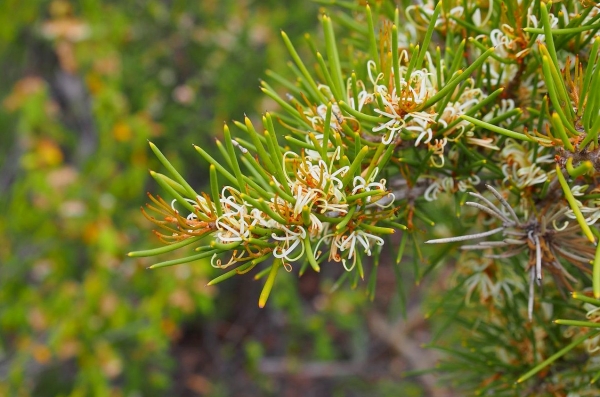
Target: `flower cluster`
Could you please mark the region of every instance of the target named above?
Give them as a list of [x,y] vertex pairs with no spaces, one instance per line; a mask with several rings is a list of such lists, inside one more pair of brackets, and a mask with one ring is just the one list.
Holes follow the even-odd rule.
[[[206,194],[196,196],[195,200],[178,196],[170,205],[159,198],[150,197],[154,204],[148,207],[161,215],[162,219],[153,218],[143,211],[147,217],[171,234],[157,233],[163,242],[178,247],[189,239],[196,241],[209,235],[212,241],[198,250],[202,252],[197,258],[210,256],[212,265],[221,269],[245,264],[239,272],[246,272],[271,256],[280,260],[287,270],[291,270],[291,263],[301,260],[311,264],[315,270],[319,270],[319,263],[327,257],[330,261],[341,262],[347,271],[353,270],[362,254],[371,256],[375,246],[382,246],[385,240],[372,231],[393,232],[375,225],[382,220],[389,219],[393,214],[394,195],[387,190],[385,179],[376,180],[379,169],[375,167],[353,175],[353,165],[342,165],[341,147],[322,158],[317,150],[310,150],[311,155],[286,151],[281,158],[283,178],[264,172],[274,193],[262,189],[254,190],[246,185],[245,193],[232,186],[224,186],[213,202]],[[176,207],[182,205],[191,212],[184,217]],[[169,180],[170,186],[178,183],[156,173],[158,180]],[[227,260],[221,260],[222,255],[228,251],[232,252]],[[177,263],[169,261],[154,267]],[[323,255],[323,251],[330,251],[328,256]],[[160,159],[166,160],[160,153]]]

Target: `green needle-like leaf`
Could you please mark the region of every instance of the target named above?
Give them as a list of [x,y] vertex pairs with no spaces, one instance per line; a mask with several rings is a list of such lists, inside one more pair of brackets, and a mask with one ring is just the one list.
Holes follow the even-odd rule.
[[198,195],[194,190],[187,182],[177,171],[158,148],[152,142],[148,142],[152,150],[163,165],[170,172],[177,182],[183,186],[186,190],[191,198],[197,197]]
[[541,21],[543,25],[543,28],[548,51],[553,64],[555,65],[559,65],[556,50],[554,43],[548,11],[545,3],[541,2],[540,4],[541,16]]
[[471,73],[480,68],[484,62],[495,50],[494,48],[490,48],[484,53],[474,62],[466,69],[462,72],[459,71],[460,73],[452,79],[436,94],[427,100],[423,105],[419,106],[419,110],[426,109],[436,103],[447,95],[451,94],[458,85],[463,81],[470,77]]
[[223,214],[222,206],[221,206],[219,190],[218,183],[218,178],[215,166],[211,164],[209,167],[209,175],[211,191],[212,198],[215,208],[218,217],[221,217]]
[[559,137],[562,141],[565,148],[571,152],[575,152],[575,149],[571,143],[564,129],[561,119],[557,113],[553,113],[552,116],[551,121],[554,128]]
[[559,351],[548,358],[520,377],[517,381],[517,383],[521,383],[525,381],[530,378],[555,361],[566,354],[573,349],[578,345],[587,339],[594,337],[600,333],[600,331],[592,331],[576,339],[572,342]]
[[[588,25],[584,25],[577,27],[568,28],[560,29],[554,29],[550,30],[552,35],[564,35],[576,33],[580,33],[600,28],[600,22],[595,24]],[[524,28],[523,30],[529,33],[542,34],[546,34],[546,29],[538,28]]]
[[232,183],[237,186],[238,180],[228,171],[217,161],[208,154],[205,150],[198,146],[194,145],[194,148],[206,161],[215,166],[216,170]]
[[573,292],[572,294],[572,298],[583,302],[590,303],[596,306],[600,306],[600,300],[589,297],[583,293],[577,292]]
[[[177,201],[181,205],[185,208],[192,213],[196,213],[196,209],[183,197],[165,181],[169,178],[164,175],[150,170],[151,175],[163,189],[167,190]],[[201,216],[203,214],[197,213]]]
[[311,89],[314,98],[319,98],[323,102],[327,101],[320,93],[317,87],[317,85],[312,76],[308,71],[300,57],[296,51],[294,47],[286,33],[282,31],[281,34],[285,44],[292,58],[301,72],[304,77],[306,82]]
[[341,109],[360,120],[373,123],[380,123],[383,119],[377,116],[368,115],[354,109],[349,105],[343,101],[340,101],[338,104]]
[[369,150],[368,146],[364,146],[360,151],[352,163],[348,171],[342,180],[343,186],[349,185],[352,180],[356,175],[357,171],[360,173],[362,162]]
[[148,250],[144,250],[131,252],[127,254],[130,257],[146,257],[155,256],[170,252],[196,242],[205,236],[200,236],[198,237],[193,237],[171,244],[157,248]]
[[577,220],[583,232],[590,242],[595,243],[595,239],[588,225],[587,224],[574,196],[573,195],[567,182],[563,175],[561,170],[558,164],[556,166],[556,173],[560,184],[567,200],[576,217]]
[[558,320],[554,320],[554,323],[561,325],[565,325],[581,327],[592,328],[600,328],[600,323],[599,323],[588,321],[573,320],[567,319],[556,319]]
[[[325,36],[326,52],[329,63],[329,68],[338,92],[345,92],[345,87],[339,56],[333,26],[331,22],[331,18],[326,15],[323,15],[322,20]],[[323,100],[323,102],[327,102],[327,100]]]
[[206,258],[211,257],[215,254],[222,252],[218,249],[208,251],[198,254],[194,255],[162,262],[152,265],[147,269],[154,269],[171,266],[190,262]]
[[[432,37],[435,26],[435,22],[436,22],[441,11],[442,5],[442,1],[440,1],[435,8],[430,20],[420,51],[417,59],[415,63],[415,69],[421,69],[423,61],[425,57],[426,52],[428,51],[430,42]],[[410,74],[407,75],[410,76]]]
[[371,11],[371,7],[367,4],[365,8],[366,12],[366,18],[368,27],[368,31],[369,53],[370,57],[375,63],[377,68],[377,72],[381,72],[381,63],[379,57],[377,46],[377,41],[375,33],[375,25],[373,20],[373,16]]
[[314,251],[313,251],[309,236],[307,235],[304,240],[304,245],[306,252],[306,257],[308,261],[308,262],[315,272],[320,272],[320,267],[316,260]]
[[273,286],[277,273],[282,262],[282,259],[278,258],[275,258],[272,265],[267,279],[260,295],[258,305],[261,309],[265,306]]
[[477,126],[483,128],[487,129],[505,136],[524,141],[532,142],[537,143],[537,141],[523,134],[508,130],[504,128],[496,126],[480,120],[478,120],[470,116],[462,115],[461,118],[468,121]]
[[398,49],[398,29],[395,24],[392,28],[392,71],[394,75],[394,86],[397,93],[401,92],[402,88],[400,82],[400,69]]

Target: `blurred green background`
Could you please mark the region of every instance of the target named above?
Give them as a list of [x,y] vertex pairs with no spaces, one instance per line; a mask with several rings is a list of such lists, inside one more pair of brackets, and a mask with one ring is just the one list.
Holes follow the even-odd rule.
[[435,395],[431,379],[400,380],[400,373],[428,360],[399,348],[395,334],[413,334],[415,347],[427,328],[420,322],[401,326],[381,320],[398,312],[392,269],[380,269],[377,302],[368,303],[363,290],[342,290],[330,295],[331,285],[310,273],[297,282],[295,272],[280,278],[266,310],[256,308],[261,285],[241,276],[209,289],[205,283],[215,275],[207,261],[147,272],[152,260],[127,258],[126,252],[160,245],[138,208],[146,202],[145,192],[161,193],[146,171],[161,168],[146,144],[151,139],[196,187],[205,185],[208,167],[192,149],[191,143],[212,147],[213,138],[221,134],[223,121],[243,118],[244,113],[254,118],[275,106],[260,93],[258,82],[268,67],[286,76],[288,57],[278,34],[283,28],[294,42],[301,43],[304,32],[318,32],[318,7],[313,2],[262,0],[183,1],[173,0],[121,1],[5,0],[0,3],[0,319],[0,396],[266,396],[388,396]]

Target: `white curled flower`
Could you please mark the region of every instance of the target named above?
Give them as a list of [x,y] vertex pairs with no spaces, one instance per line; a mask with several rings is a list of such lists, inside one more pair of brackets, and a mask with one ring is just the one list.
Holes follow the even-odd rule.
[[[331,246],[329,260],[333,260],[337,262],[341,262],[347,272],[354,269],[357,260],[358,250],[362,247],[363,252],[370,256],[372,253],[372,248],[374,244],[380,246],[384,245],[384,240],[380,237],[360,229],[356,229],[349,234],[334,235],[336,234],[326,234],[319,240],[315,247],[315,252],[317,252],[317,259],[321,252],[317,250],[321,243],[325,242]],[[351,265],[347,264],[351,261]]]
[[552,154],[541,155],[537,155],[534,150],[529,150],[522,145],[511,139],[507,139],[506,144],[501,153],[504,162],[502,169],[505,176],[504,181],[511,183],[520,189],[537,184],[543,183],[548,179],[548,175],[555,171],[547,172],[539,165],[552,163],[554,160]]
[[374,99],[373,93],[368,92],[363,81],[359,80],[355,83],[358,89],[357,101],[356,102],[352,93],[352,88],[353,84],[352,82],[352,78],[348,78],[347,83],[347,95],[350,105],[354,110],[361,111],[364,106],[365,105],[372,102]]
[[389,118],[389,120],[373,128],[372,131],[376,133],[385,130],[389,131],[388,135],[382,138],[382,143],[389,144],[394,138],[397,132],[401,131],[405,127],[406,123],[402,115],[399,114],[397,110],[400,99],[397,97],[395,88],[388,96],[387,89],[384,85],[376,87],[376,92],[379,94],[384,105],[384,109],[374,109],[375,112],[381,115]]
[[284,163],[287,162],[287,158],[291,157],[290,161],[295,165],[295,167],[293,179],[286,175],[288,185],[293,194],[296,198],[296,205],[294,208],[294,215],[299,214],[304,206],[312,202],[318,208],[323,212],[327,210],[328,204],[339,204],[345,201],[345,195],[341,179],[349,170],[348,165],[334,170],[334,161],[339,158],[340,148],[337,148],[328,165],[323,159],[306,156],[300,156],[293,152],[286,152],[284,155]]
[[[227,186],[223,188],[220,200],[221,206],[223,210],[223,214],[216,220],[215,225],[217,229],[216,237],[219,242],[224,243],[228,243],[242,241],[250,238],[249,221],[250,218],[247,205],[239,197],[240,193],[232,187]],[[232,194],[226,196],[227,191]]]
[[467,143],[471,144],[472,145],[484,147],[484,148],[492,150],[500,150],[499,146],[494,145],[494,138],[474,138],[471,136],[467,135]]
[[[277,258],[281,258],[289,262],[295,261],[301,258],[304,254],[304,246],[303,241],[306,237],[306,230],[301,226],[295,226],[296,232],[284,226],[281,226],[281,230],[285,232],[285,236],[279,236],[274,233],[271,236],[274,240],[283,242],[273,250],[273,256]],[[294,257],[290,256],[297,247],[301,248],[300,252]]]
[[467,88],[456,101],[448,103],[442,112],[437,117],[437,121],[442,124],[446,128],[453,123],[455,124],[443,134],[447,136],[453,132],[458,130],[462,131],[458,135],[448,140],[453,141],[459,138],[464,131],[465,127],[470,124],[466,121],[459,118],[486,97],[481,90],[482,89],[472,87],[474,83],[471,79],[471,88]]
[[433,137],[433,132],[431,127],[435,121],[436,114],[434,114],[423,112],[414,112],[409,115],[412,117],[410,121],[405,129],[419,135],[417,137],[415,144],[416,148],[421,142],[421,141],[425,144],[429,144],[429,143]]
[[[387,145],[394,141],[397,134],[404,129],[417,132],[417,135],[422,135],[419,141],[423,138],[434,121],[436,114],[424,111],[416,111],[417,107],[437,93],[436,82],[431,80],[435,77],[435,71],[431,65],[431,70],[424,69],[412,71],[410,76],[406,76],[407,66],[401,66],[399,71],[400,77],[400,93],[394,87],[390,92],[387,86],[383,84],[378,84],[383,74],[373,77],[372,71],[375,67],[374,61],[368,61],[367,66],[370,80],[374,87],[374,94],[378,99],[371,102],[376,103],[380,100],[383,105],[383,108],[375,108],[374,112],[388,119],[371,129],[375,133],[386,132],[382,137],[382,143]],[[428,63],[433,66],[433,61]],[[406,54],[400,57],[407,57]]]
[[415,132],[419,134],[415,142],[414,147],[418,147],[422,140],[424,144],[429,144],[433,137],[433,133],[432,129],[428,126],[424,126],[418,122],[417,124],[406,127],[406,130]]
[[483,27],[488,23],[491,18],[493,12],[494,6],[494,2],[493,0],[489,0],[487,15],[483,19],[481,15],[482,13],[481,8],[478,6],[475,10],[472,15],[472,20],[474,25],[478,27]]
[[469,274],[464,284],[467,291],[465,299],[468,304],[473,293],[477,293],[481,301],[486,301],[492,299],[497,302],[507,298],[512,299],[514,290],[524,290],[524,286],[520,278],[511,267],[494,266],[494,261],[467,253],[464,258],[459,261],[459,265],[461,269],[461,273]]
[[[353,180],[353,186],[352,195],[362,192],[380,191],[382,195],[377,195],[378,199],[373,204],[381,208],[386,208],[392,205],[395,200],[393,193],[388,193],[386,189],[386,180],[382,178],[379,182],[375,182],[375,179],[378,173],[379,169],[376,167],[366,181],[362,176],[356,176]],[[366,196],[366,203],[371,203],[373,196]],[[382,200],[385,196],[386,200]]]
[[[499,106],[497,105],[493,110],[488,113],[483,117],[483,121],[489,122],[492,119],[505,114],[509,112],[514,110],[516,106],[513,99],[501,99]],[[512,117],[504,121],[510,123]]]
[[[600,218],[600,199],[595,199],[587,200],[584,205],[580,200],[576,199],[577,205],[585,218],[585,222],[589,225],[595,224]],[[575,197],[580,197],[584,195],[589,186],[587,185],[576,185],[571,188],[572,192]],[[566,216],[572,219],[576,219],[575,213],[570,207],[566,212]]]
[[[444,12],[440,14],[435,22],[435,26],[447,26],[453,29],[459,26],[455,19],[460,19],[464,20],[470,15],[471,22],[478,27],[483,27],[490,21],[494,7],[494,0],[489,0],[487,7],[486,16],[482,17],[481,3],[469,4],[472,6],[468,8],[466,13],[463,4],[452,7],[448,12]],[[434,2],[430,1],[426,1],[418,5],[412,5],[406,8],[406,14],[407,18],[410,22],[409,26],[414,26],[420,30],[426,31],[434,12]]]
[[[327,114],[327,110],[328,106],[324,104],[320,104],[313,108],[304,109],[303,113],[308,121],[310,122],[313,130],[318,131],[322,131],[325,124]],[[339,107],[336,103],[332,103],[332,113],[329,124],[332,129],[336,131],[342,131],[342,123],[344,122],[344,118],[342,113]],[[330,88],[326,86],[319,86],[322,87],[327,87],[328,90]]]
[[[354,231],[347,236],[343,236],[340,238],[335,240],[334,243],[341,252],[348,251],[347,259],[342,258],[342,264],[347,271],[351,271],[355,267],[357,254],[356,252],[358,244],[358,248],[362,247],[363,251],[369,256],[371,256],[371,247],[373,243],[381,246],[385,243],[382,238],[359,229]],[[346,263],[348,261],[352,261],[352,264],[349,268]]]
[[[527,19],[528,27],[538,28],[541,24],[536,17],[534,7],[534,3],[528,8]],[[550,22],[551,29],[555,29],[559,23],[559,19],[553,14],[550,11],[548,14]],[[545,42],[545,34],[538,34],[536,37],[536,42],[541,43]],[[564,17],[566,21],[564,25],[568,25],[568,12],[564,12]]]
[[506,86],[513,80],[516,75],[518,71],[518,65],[510,63],[508,64],[504,64],[494,59],[495,58],[491,58],[486,60],[485,67],[489,73],[490,78],[486,77],[483,78],[484,83],[488,83],[494,86]]
[[250,217],[251,221],[250,226],[258,226],[264,228],[270,229],[277,228],[279,224],[258,208],[253,208],[250,212]]
[[[342,179],[349,169],[348,165],[336,169],[335,162],[340,157],[340,148],[337,148],[333,153],[328,163],[317,155],[313,156],[307,155],[301,156],[293,152],[286,152],[283,156],[283,161],[286,166],[291,168],[292,173],[286,172],[286,182],[293,198],[294,202],[288,202],[280,197],[271,199],[271,206],[275,211],[279,208],[286,208],[293,221],[299,221],[304,209],[309,208],[309,218],[308,233],[313,238],[321,235],[325,226],[319,219],[315,213],[325,214],[327,216],[339,216],[348,213],[348,205]],[[272,179],[275,183],[279,184],[278,180]]]
[[458,181],[448,175],[448,177],[435,179],[427,188],[424,193],[424,197],[426,201],[436,201],[439,193],[455,193],[456,191],[465,192],[474,189],[474,187],[480,184],[481,180],[478,175],[472,175],[466,179],[462,179]]
[[503,58],[508,57],[510,53],[514,48],[514,41],[510,38],[500,29],[493,29],[490,33],[490,38],[492,45],[495,47],[497,55]]

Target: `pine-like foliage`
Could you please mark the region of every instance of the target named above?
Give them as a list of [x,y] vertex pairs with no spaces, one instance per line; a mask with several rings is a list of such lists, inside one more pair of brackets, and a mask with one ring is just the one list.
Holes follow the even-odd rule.
[[[431,313],[466,327],[464,346],[442,348],[450,353],[437,370],[461,379],[456,387],[486,395],[598,395],[594,383],[600,376],[599,346],[600,266],[597,221],[600,217],[600,34],[600,5],[589,1],[546,2],[537,0],[450,0],[423,4],[376,2],[370,6],[335,0],[321,17],[323,33],[317,40],[307,37],[308,56],[301,55],[286,35],[281,33],[291,58],[292,82],[273,70],[261,84],[262,91],[280,106],[277,112],[263,114],[262,123],[235,122],[236,134],[226,125],[217,147],[225,160],[219,161],[204,148],[195,147],[201,158],[210,164],[210,191],[198,192],[178,173],[155,145],[150,145],[168,173],[150,172],[169,198],[152,197],[144,215],[161,228],[156,233],[165,246],[129,255],[152,256],[182,248],[195,253],[156,264],[152,268],[181,264],[205,258],[223,273],[210,284],[249,272],[265,280],[258,306],[264,307],[279,271],[318,271],[325,266],[344,266],[343,279],[356,286],[368,274],[367,291],[374,295],[378,258],[383,248],[394,254],[400,267],[406,254],[423,259],[417,278],[429,273],[442,259],[456,272],[448,292]],[[462,228],[454,231],[448,211],[439,211],[453,201]]]

